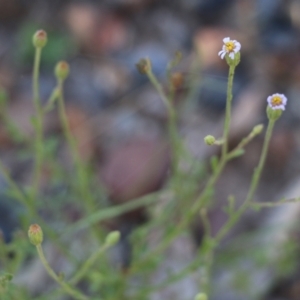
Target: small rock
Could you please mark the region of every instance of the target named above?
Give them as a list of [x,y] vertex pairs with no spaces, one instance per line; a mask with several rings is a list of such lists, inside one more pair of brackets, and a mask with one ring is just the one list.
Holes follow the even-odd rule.
[[108,190],[112,200],[115,203],[122,203],[141,196],[159,189],[165,179],[169,161],[166,143],[158,140],[147,140],[132,140],[125,144],[120,146],[107,156],[106,161],[101,171],[101,175],[104,185]]

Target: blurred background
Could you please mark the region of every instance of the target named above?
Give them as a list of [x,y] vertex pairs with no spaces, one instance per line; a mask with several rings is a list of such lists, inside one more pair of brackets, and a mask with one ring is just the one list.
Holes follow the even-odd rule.
[[[299,131],[300,105],[300,2],[296,0],[116,0],[84,1],[0,0],[0,84],[9,94],[8,112],[18,129],[27,137],[34,133],[29,119],[33,114],[31,85],[33,55],[32,36],[37,29],[45,29],[48,34],[48,43],[43,52],[40,83],[42,101],[46,101],[55,85],[53,69],[57,61],[63,59],[70,63],[71,74],[66,83],[65,94],[69,123],[78,143],[82,159],[94,165],[100,182],[105,188],[113,204],[123,203],[158,189],[165,183],[169,162],[168,139],[166,133],[167,113],[157,93],[145,77],[137,72],[135,65],[141,58],[150,57],[153,71],[166,87],[165,67],[179,49],[184,57],[175,71],[178,84],[175,94],[175,103],[178,114],[178,129],[187,147],[197,160],[204,161],[219,150],[204,145],[203,138],[209,134],[221,136],[226,95],[228,65],[217,56],[222,46],[222,39],[228,36],[241,42],[241,62],[236,71],[234,86],[234,103],[230,146],[234,146],[258,123],[268,123],[265,112],[267,95],[283,92],[288,98],[287,108],[277,125],[271,143],[266,168],[256,197],[257,201],[278,201],[284,196],[292,198],[300,195]],[[294,204],[266,211],[248,212],[224,245],[242,232],[259,234],[241,249],[239,239],[231,251],[253,251],[261,240],[265,241],[267,257],[270,250],[282,247],[282,240],[277,236],[292,237],[294,250],[299,248],[299,226],[300,205]],[[215,196],[216,204],[209,214],[213,231],[217,231],[227,219],[222,207],[227,200],[227,195],[234,194],[239,205],[247,191],[252,172],[260,153],[263,137],[259,137],[246,148],[246,155],[231,163],[218,183]],[[265,284],[268,288],[260,299],[271,300],[300,300],[300,283],[299,254],[296,250],[288,260],[290,252],[283,250],[280,257],[290,266],[284,272],[279,268],[274,274],[268,269],[256,275],[256,267],[241,258],[237,265],[248,274],[254,274],[250,289]],[[29,157],[19,151],[21,146],[1,123],[0,124],[0,155],[19,184],[29,183],[31,170]],[[0,197],[0,226],[8,243],[11,239],[13,230],[18,227],[17,208],[8,196]],[[233,300],[246,299],[238,292],[228,288],[226,266],[216,272],[216,289],[214,299]],[[124,232],[146,219],[142,211],[122,218],[119,225]],[[61,131],[57,115],[50,113],[46,119],[45,131],[51,143],[51,136]],[[264,235],[260,229],[280,224],[278,220],[289,223],[283,229]],[[201,242],[202,227],[195,222],[194,235],[196,241]],[[59,157],[67,165],[71,165],[63,145]],[[45,168],[43,174],[45,190],[49,170]],[[0,188],[5,191],[5,181],[0,178]],[[243,284],[237,281],[237,288]]]

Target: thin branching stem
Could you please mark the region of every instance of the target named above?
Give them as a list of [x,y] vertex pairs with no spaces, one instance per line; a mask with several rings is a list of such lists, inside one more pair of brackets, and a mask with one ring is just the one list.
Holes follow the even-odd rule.
[[224,125],[222,150],[222,158],[225,159],[228,149],[228,140],[230,127],[231,115],[231,110],[233,94],[232,90],[233,88],[233,83],[235,68],[235,66],[231,65],[229,67],[229,72],[228,83],[227,92],[226,107]]
[[172,158],[172,166],[173,176],[176,176],[178,171],[179,156],[181,144],[180,142],[180,138],[178,134],[177,125],[176,127],[177,119],[176,112],[173,104],[173,100],[172,98],[167,96],[163,89],[161,85],[158,81],[156,77],[153,73],[151,69],[147,71],[147,75],[150,81],[151,82],[158,93],[166,108],[168,115],[168,128],[169,136],[171,141],[172,153],[173,157]]
[[89,298],[83,294],[67,283],[62,280],[53,270],[49,264],[45,256],[41,245],[37,245],[36,248],[40,259],[45,268],[48,273],[62,288],[66,293],[78,300],[88,300]]
[[275,121],[270,120],[268,125],[264,142],[260,158],[258,165],[255,169],[252,178],[249,190],[246,198],[244,202],[236,212],[232,214],[232,215],[226,224],[222,228],[217,235],[215,239],[218,244],[229,231],[233,227],[243,214],[250,206],[257,188],[261,175],[264,166],[271,137]]
[[35,145],[35,159],[33,179],[32,202],[36,201],[37,194],[38,194],[40,178],[41,178],[41,173],[43,157],[43,111],[42,106],[40,101],[39,88],[39,71],[41,58],[42,48],[36,46],[35,51],[34,65],[33,72],[33,101],[36,113],[34,124],[35,132],[36,130]]

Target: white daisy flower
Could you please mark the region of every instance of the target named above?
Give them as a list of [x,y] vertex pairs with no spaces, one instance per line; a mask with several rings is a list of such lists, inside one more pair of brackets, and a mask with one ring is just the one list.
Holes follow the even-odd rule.
[[274,110],[285,110],[285,107],[287,103],[287,99],[285,95],[284,94],[280,94],[276,93],[268,97],[267,100],[269,107]]
[[227,37],[223,39],[224,44],[221,51],[217,54],[223,59],[227,53],[231,59],[234,59],[235,55],[235,54],[239,52],[241,48],[241,44],[237,41],[236,40],[232,40],[228,37]]

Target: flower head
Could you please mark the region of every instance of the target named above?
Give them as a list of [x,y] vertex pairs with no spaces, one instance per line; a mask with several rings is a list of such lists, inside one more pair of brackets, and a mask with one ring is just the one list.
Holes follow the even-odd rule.
[[55,68],[55,72],[54,70],[55,75],[58,80],[62,80],[63,81],[68,77],[70,70],[69,64],[65,61],[61,61],[59,62],[58,62]]
[[113,245],[117,244],[120,239],[120,232],[118,231],[114,231],[110,232],[107,236],[105,240],[105,245],[108,247],[115,246]]
[[47,33],[43,30],[39,30],[35,32],[35,35],[34,33],[32,40],[33,38],[33,43],[34,47],[41,48],[43,48],[47,43]]
[[217,54],[223,59],[227,53],[231,59],[233,59],[235,58],[235,54],[239,52],[241,48],[241,44],[237,41],[236,40],[232,40],[228,37],[227,37],[223,39],[224,44],[221,51]]
[[142,58],[136,65],[137,68],[140,74],[146,74],[151,71],[152,65],[151,67],[151,62],[149,58]]
[[29,239],[32,244],[36,246],[40,245],[42,243],[43,239],[43,232],[41,228],[38,224],[32,224],[29,228],[28,233]]
[[268,97],[267,100],[269,107],[274,110],[285,110],[285,107],[287,103],[287,99],[285,95],[276,93]]
[[216,140],[214,136],[210,135],[208,135],[204,138],[204,142],[208,145],[210,146],[215,144]]

